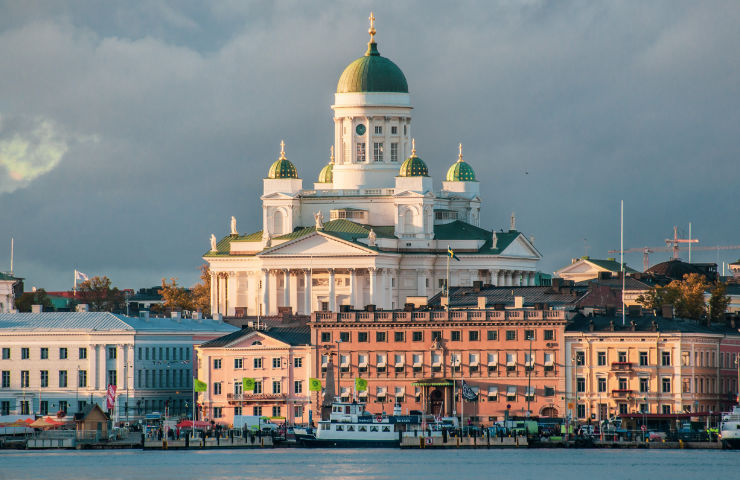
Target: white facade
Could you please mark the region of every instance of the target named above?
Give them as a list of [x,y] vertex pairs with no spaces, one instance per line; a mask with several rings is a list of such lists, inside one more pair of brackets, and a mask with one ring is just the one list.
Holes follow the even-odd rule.
[[473,281],[502,285],[533,285],[537,262],[541,257],[530,240],[515,230],[513,223],[510,230],[496,232],[480,228],[479,182],[475,181],[443,181],[441,191],[434,191],[432,177],[400,174],[402,163],[415,152],[411,136],[412,105],[408,93],[354,92],[335,94],[334,113],[333,177],[331,182],[315,183],[313,189],[305,189],[301,178],[265,178],[263,185],[261,230],[249,235],[232,234],[224,238],[204,256],[211,270],[211,312],[231,316],[276,314],[279,307],[290,307],[292,312],[308,314],[316,310],[337,311],[342,304],[360,308],[369,304],[385,309],[402,307],[407,296],[431,296],[443,287],[446,276],[448,245],[461,260],[450,262],[450,285],[472,285]]
[[15,293],[14,289],[16,284],[22,280],[11,275],[0,272],[0,313],[9,313],[14,311],[15,309],[14,297]]

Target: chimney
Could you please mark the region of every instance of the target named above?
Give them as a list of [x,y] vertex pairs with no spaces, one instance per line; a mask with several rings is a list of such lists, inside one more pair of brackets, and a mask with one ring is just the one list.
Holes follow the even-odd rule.
[[478,299],[478,309],[486,309],[487,305],[487,298],[484,296],[479,296]]
[[521,309],[523,308],[524,298],[523,296],[515,296],[514,299],[514,308],[517,309]]
[[595,326],[593,320],[590,320],[588,324],[588,328],[589,332],[593,332],[595,328]]
[[559,291],[561,287],[562,283],[562,279],[560,278],[552,278],[551,283],[552,288],[556,291]]
[[89,311],[89,307],[88,304],[78,304],[76,307],[76,311],[79,312],[87,312]]
[[473,284],[473,291],[476,293],[480,293],[483,283],[482,281],[474,281]]
[[662,306],[662,317],[668,319],[672,319],[674,316],[674,312],[673,305],[668,304]]
[[33,306],[32,304],[32,313],[37,314],[42,313],[43,311],[43,305],[38,304],[34,304]]

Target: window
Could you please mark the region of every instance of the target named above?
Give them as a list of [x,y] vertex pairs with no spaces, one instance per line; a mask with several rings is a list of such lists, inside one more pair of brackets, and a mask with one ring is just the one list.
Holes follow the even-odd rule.
[[28,388],[30,383],[30,372],[26,370],[20,372],[21,376],[21,388]]
[[488,330],[487,333],[487,340],[491,341],[495,341],[498,339],[497,332],[496,330]]
[[682,381],[682,393],[691,393],[691,389],[690,388],[691,384],[690,382],[690,378],[683,378]]
[[645,393],[649,391],[649,379],[647,378],[640,378],[639,381],[639,390],[641,393]]
[[2,358],[3,360],[7,360],[11,358],[10,348],[2,348]]
[[397,135],[398,133],[398,127],[396,126],[391,126],[391,134],[393,135]]
[[48,415],[49,411],[48,406],[48,401],[44,400],[43,400],[39,402],[39,410],[41,415]]
[[544,330],[544,340],[549,341],[554,340],[554,330]]
[[[117,351],[116,347],[108,347],[108,359],[116,359],[117,357]],[[161,347],[160,349],[160,359],[161,357]]]
[[221,369],[222,365],[222,359],[214,359],[213,362],[213,368],[216,369]]
[[516,331],[514,330],[507,330],[506,333],[506,339],[507,341],[511,341],[516,340]]
[[412,341],[415,342],[419,342],[423,341],[423,332],[421,331],[413,331],[412,334]]
[[368,338],[368,332],[367,332],[361,331],[363,332],[358,332],[358,342],[365,343],[369,341]]
[[223,414],[222,413],[222,407],[213,407],[213,414],[214,418],[222,418]]
[[68,349],[64,347],[60,348],[59,349],[59,358],[62,359],[67,359],[68,357]]
[[479,331],[475,330],[471,330],[470,332],[469,330],[469,341],[479,341],[479,337],[480,337]]
[[398,332],[394,332],[394,341],[397,342],[404,342],[405,340],[405,332],[401,331],[396,331]]
[[243,359],[241,358],[235,358],[234,361],[234,368],[237,369],[242,369],[243,367]]
[[321,342],[326,343],[331,342],[331,332],[321,332]]
[[[681,360],[682,366],[690,366],[690,352],[681,352]],[[729,353],[728,355],[728,361],[729,359]]]
[[381,125],[375,125],[374,128],[374,132],[376,135],[380,135],[383,133]]
[[396,142],[392,142],[391,145],[391,162],[397,162],[398,160],[398,143]]
[[663,378],[662,381],[662,392],[665,393],[670,393],[671,391],[671,379],[669,378]]
[[433,331],[431,332],[432,336],[432,341],[441,341],[442,339],[442,332],[440,331]]
[[642,352],[639,352],[639,365],[642,366],[647,366],[648,364],[648,352],[644,351],[640,351]]
[[253,368],[257,369],[261,369],[262,367],[262,358],[260,357],[253,359]]
[[1,388],[10,388],[10,371],[6,370],[2,371],[2,379]]
[[87,387],[87,371],[85,370],[79,370],[78,373],[78,387],[82,388]]
[[303,382],[298,380],[294,381],[294,392],[295,394],[299,394],[303,392]]
[[404,135],[407,135],[407,125],[404,125],[403,131],[404,129]]
[[605,393],[607,389],[607,379],[603,377],[599,377],[597,380],[597,388],[599,393]]
[[585,363],[585,353],[582,351],[577,351],[575,357],[575,364],[578,366],[583,366]]
[[276,380],[272,382],[272,393],[275,394],[280,394],[281,392],[281,381]]
[[545,387],[544,390],[544,396],[547,397],[551,397],[555,395],[555,389],[552,387]]
[[383,160],[383,143],[381,142],[374,142],[373,147],[373,158],[375,162],[382,162]]
[[30,350],[28,347],[25,347],[21,348],[21,358],[24,359],[29,359],[30,357]]
[[[111,385],[117,385],[117,374],[116,370],[108,370],[108,384]],[[160,371],[160,387],[161,385],[161,375],[162,371]]]
[[295,357],[294,360],[294,367],[297,368],[302,368],[302,365],[303,361],[302,357]]
[[44,388],[48,387],[48,383],[49,377],[48,370],[41,370],[40,373],[40,387]]
[[376,331],[376,342],[386,342],[386,332],[382,331],[378,331],[377,333]]
[[40,358],[43,359],[47,359],[49,358],[48,353],[48,348],[44,347],[43,346],[40,350]]
[[586,405],[584,404],[578,404],[577,407],[577,417],[580,418],[585,418],[586,414]]
[[576,389],[578,393],[584,393],[585,391],[585,378],[581,377],[578,377],[576,381]]
[[535,334],[534,330],[525,330],[524,332],[525,336],[525,340],[535,340]]
[[350,332],[342,331],[344,332],[340,332],[340,341],[343,342],[350,342]]
[[1,402],[0,403],[0,415],[5,416],[10,415],[10,402],[8,401],[3,401]]
[[59,388],[66,388],[68,385],[68,372],[65,370],[60,370],[59,373]]
[[214,382],[213,385],[213,391],[214,395],[221,395],[222,391],[222,386],[221,382]]
[[262,416],[262,407],[260,406],[254,406],[253,409],[253,415],[256,416]]
[[294,406],[294,418],[298,419],[303,417],[304,411],[304,410],[303,406]]
[[365,162],[366,160],[366,152],[365,143],[363,142],[358,142],[356,145],[356,161],[359,162]]
[[670,405],[662,405],[662,413],[666,415],[671,414],[671,409]]
[[607,357],[606,352],[597,352],[597,365],[600,366],[604,366],[606,365]]
[[20,402],[21,408],[21,415],[29,415],[30,413],[30,402],[26,400]]
[[460,341],[461,339],[461,332],[458,330],[454,330],[452,331],[451,332],[451,341]]
[[281,366],[281,358],[279,357],[276,357],[272,358],[272,368],[275,369],[279,369]]
[[628,413],[628,405],[625,403],[620,403],[618,406],[620,415],[623,415]]
[[237,416],[241,416],[242,414],[242,407],[234,407],[234,415]]
[[272,409],[272,416],[275,417],[280,417],[281,415],[281,406],[273,406]]
[[661,352],[661,365],[664,366],[670,366],[671,364],[671,355],[670,351],[665,351]]
[[621,351],[619,351],[618,354],[618,362],[622,363],[626,363],[627,361],[627,352]]
[[256,394],[260,394],[263,392],[262,385],[262,381],[256,381],[255,380],[253,393]]

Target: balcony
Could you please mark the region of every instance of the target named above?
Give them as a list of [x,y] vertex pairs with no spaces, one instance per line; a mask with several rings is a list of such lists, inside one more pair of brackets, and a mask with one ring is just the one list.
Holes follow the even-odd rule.
[[611,364],[611,368],[613,371],[628,372],[632,371],[632,363],[630,362],[614,362]]
[[630,389],[616,389],[612,390],[612,396],[616,398],[626,398],[632,395],[633,391]]
[[288,395],[284,393],[274,394],[258,393],[260,394],[247,393],[239,394],[227,393],[227,402],[231,404],[235,404],[251,402],[274,401],[285,401]]

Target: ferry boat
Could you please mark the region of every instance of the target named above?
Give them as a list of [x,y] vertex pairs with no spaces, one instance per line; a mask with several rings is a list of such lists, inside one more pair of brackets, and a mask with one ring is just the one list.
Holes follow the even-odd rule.
[[736,449],[740,449],[740,406],[734,406],[732,412],[723,413],[720,428],[720,438],[723,448]]
[[296,440],[298,444],[307,447],[399,447],[401,432],[406,431],[409,426],[419,425],[420,417],[415,415],[401,415],[401,410],[399,406],[395,406],[393,415],[379,414],[373,414],[367,412],[365,403],[357,402],[345,402],[333,401],[329,420],[318,421],[318,427],[313,434],[296,434]]

